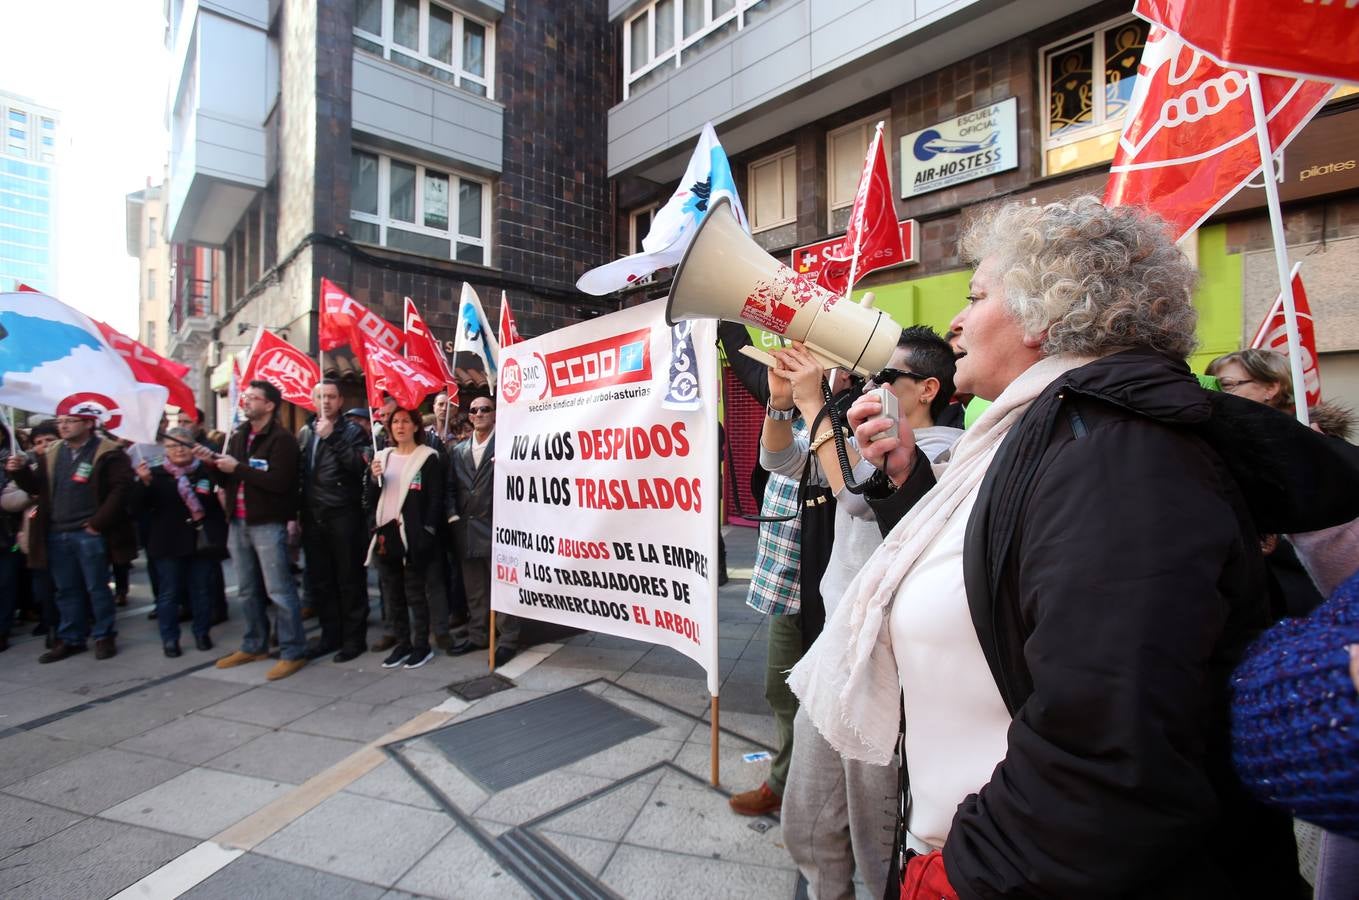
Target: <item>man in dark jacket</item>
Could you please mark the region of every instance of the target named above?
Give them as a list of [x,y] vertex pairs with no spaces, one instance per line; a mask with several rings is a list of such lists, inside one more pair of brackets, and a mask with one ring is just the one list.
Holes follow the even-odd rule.
[[320,640],[307,651],[311,660],[334,651],[336,662],[348,662],[366,650],[368,603],[366,571],[363,564],[366,539],[362,503],[364,474],[369,459],[367,438],[358,426],[341,418],[342,406],[337,382],[324,379],[313,392],[319,414],[297,434],[301,466],[300,497],[303,548],[305,553],[307,605],[317,610],[322,630]]
[[39,498],[30,536],[30,567],[48,569],[55,584],[60,623],[55,644],[38,658],[41,663],[55,662],[85,650],[90,631],[86,609],[93,609],[95,657],[102,660],[116,655],[115,604],[109,587],[110,563],[129,563],[137,551],[126,507],[127,495],[133,476],[129,459],[117,443],[95,436],[95,417],[65,414],[56,421],[63,440],[52,444],[32,468],[23,464],[23,457],[10,457],[5,467],[20,487]]
[[298,444],[275,419],[283,400],[277,387],[268,382],[255,380],[239,395],[245,422],[229,437],[226,455],[214,456],[205,447],[194,451],[199,458],[212,461],[224,476],[230,522],[230,548],[246,623],[241,649],[217,661],[217,668],[228,668],[267,658],[268,622],[266,611],[270,598],[278,605],[277,625],[281,659],[266,675],[270,681],[287,677],[306,665],[306,642],[298,592],[289,567],[286,525],[297,513]]
[[[478,396],[469,402],[469,414],[474,430],[471,437],[455,446],[450,454],[450,470],[447,482],[449,518],[453,528],[454,547],[460,560],[468,608],[468,637],[454,644],[449,651],[451,655],[462,655],[489,646],[490,580],[490,555],[494,482],[494,439],[495,407],[493,398]],[[517,652],[520,624],[518,619],[502,613],[496,617],[496,666],[508,662]]]

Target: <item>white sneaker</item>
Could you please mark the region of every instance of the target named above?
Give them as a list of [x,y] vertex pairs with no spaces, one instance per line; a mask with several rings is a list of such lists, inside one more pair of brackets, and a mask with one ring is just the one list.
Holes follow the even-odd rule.
[[432,649],[427,649],[421,654],[419,650],[411,652],[404,668],[409,669],[419,668],[434,658],[434,653]]

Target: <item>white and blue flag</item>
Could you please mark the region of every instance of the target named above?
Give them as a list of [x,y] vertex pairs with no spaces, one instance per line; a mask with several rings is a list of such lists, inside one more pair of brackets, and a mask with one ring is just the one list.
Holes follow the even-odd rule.
[[0,293],[0,403],[24,410],[58,416],[82,415],[96,417],[107,431],[137,443],[155,442],[169,392],[163,385],[138,382],[127,363],[106,340],[92,319],[51,297],[35,292]]
[[468,283],[463,282],[456,329],[455,354],[469,353],[481,360],[491,392],[495,392],[499,345],[489,325],[478,296]]
[[727,156],[710,122],[704,125],[696,148],[676,191],[665,205],[655,214],[649,231],[642,241],[643,252],[625,257],[587,271],[576,283],[578,290],[594,295],[603,295],[620,289],[660,269],[677,265],[713,202],[722,197],[728,197],[738,221],[749,233],[749,225],[738,195]]

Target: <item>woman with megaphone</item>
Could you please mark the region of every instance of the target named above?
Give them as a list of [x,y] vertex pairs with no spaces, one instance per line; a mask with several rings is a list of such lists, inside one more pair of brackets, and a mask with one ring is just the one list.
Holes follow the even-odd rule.
[[1256,529],[1306,532],[1359,515],[1359,468],[1352,452],[1259,404],[1201,388],[1184,361],[1195,346],[1194,269],[1155,217],[1084,197],[1044,206],[1009,204],[979,217],[962,240],[965,254],[978,262],[965,305],[952,324],[961,332],[956,387],[992,402],[940,466],[921,457],[907,428],[890,438],[871,394],[857,401],[848,417],[863,456],[879,468],[867,493],[886,538],[847,589],[821,636],[788,678],[813,725],[845,757],[886,765],[901,738],[911,788],[901,831],[902,897],[1292,897],[1299,881],[1290,821],[1249,798],[1229,769],[1227,680],[1246,643],[1270,622]]

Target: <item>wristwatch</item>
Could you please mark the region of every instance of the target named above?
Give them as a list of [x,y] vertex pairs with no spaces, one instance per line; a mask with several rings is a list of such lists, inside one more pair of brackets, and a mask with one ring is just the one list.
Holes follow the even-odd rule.
[[796,416],[796,407],[790,408],[786,410],[781,410],[766,404],[766,413],[767,417],[774,421],[792,421]]

